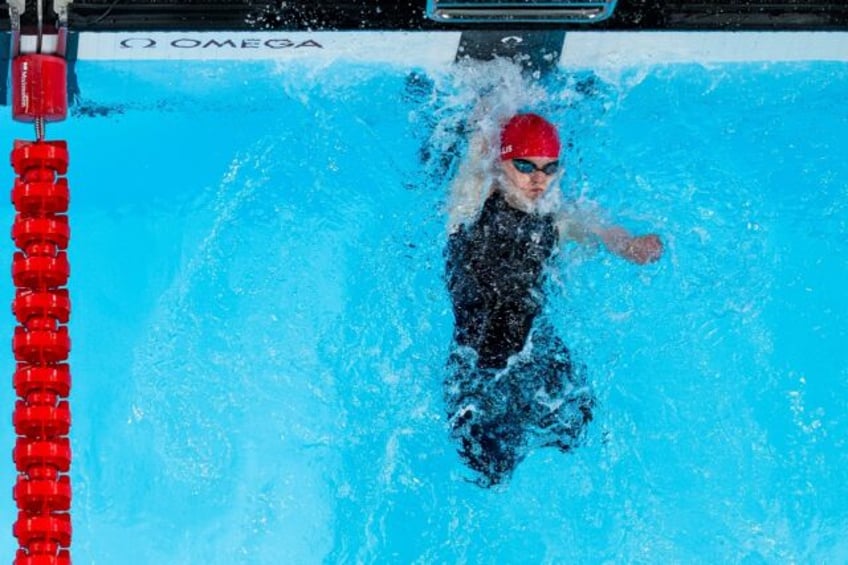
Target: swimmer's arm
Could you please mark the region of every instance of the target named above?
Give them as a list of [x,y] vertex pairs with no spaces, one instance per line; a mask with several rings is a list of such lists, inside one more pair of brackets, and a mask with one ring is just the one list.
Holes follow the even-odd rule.
[[598,237],[609,251],[633,263],[640,265],[656,262],[662,256],[663,250],[662,242],[657,234],[647,234],[639,236],[632,235],[623,228],[615,226],[600,229],[596,232]]
[[480,132],[475,132],[469,141],[468,154],[462,162],[456,175],[451,184],[448,212],[449,218],[449,231],[452,233],[458,230],[460,225],[475,216],[491,191],[491,183],[485,166],[487,162],[486,156],[489,150],[489,145],[484,135]]
[[663,245],[658,235],[650,234],[635,236],[620,226],[606,226],[593,219],[581,219],[574,215],[562,214],[557,220],[557,226],[562,239],[573,241],[582,245],[592,245],[599,241],[612,253],[624,259],[636,264],[642,265],[655,262],[663,255]]

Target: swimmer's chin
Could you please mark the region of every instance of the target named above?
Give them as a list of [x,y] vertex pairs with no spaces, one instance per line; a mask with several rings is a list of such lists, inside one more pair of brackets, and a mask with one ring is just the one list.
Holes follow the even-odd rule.
[[[536,211],[537,203],[539,198],[530,198],[517,191],[510,190],[505,192],[504,197],[508,204],[514,208],[529,213]],[[539,197],[544,193],[542,192]]]

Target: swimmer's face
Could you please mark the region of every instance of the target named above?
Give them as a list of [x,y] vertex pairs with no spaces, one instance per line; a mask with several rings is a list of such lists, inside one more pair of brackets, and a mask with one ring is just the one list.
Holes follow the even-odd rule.
[[559,167],[559,160],[548,157],[525,157],[501,161],[501,166],[506,178],[512,186],[516,190],[524,197],[531,201],[535,201],[546,192]]

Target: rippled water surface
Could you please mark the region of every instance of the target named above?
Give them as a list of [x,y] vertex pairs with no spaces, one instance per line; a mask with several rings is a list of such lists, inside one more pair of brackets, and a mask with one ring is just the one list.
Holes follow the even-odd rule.
[[[505,65],[412,75],[407,70],[335,64],[320,69],[259,64],[80,63],[77,115],[47,131],[71,144],[73,346],[74,556],[79,563],[347,563],[663,562],[713,563],[840,562],[848,561],[847,336],[848,219],[848,68],[839,64],[668,66],[608,73],[552,76],[531,88]],[[585,445],[568,456],[552,450],[534,451],[502,490],[483,490],[471,484],[449,441],[440,393],[453,320],[442,278],[448,180],[465,148],[460,129],[483,87],[503,106],[531,106],[557,121],[569,143],[562,194],[596,206],[631,230],[661,233],[668,252],[659,264],[639,269],[594,249],[566,248],[553,267],[547,310],[576,355],[586,363],[600,402]],[[30,129],[2,118],[4,138],[27,137]],[[13,503],[7,496],[0,526],[10,532]],[[2,484],[14,484],[10,457],[0,468]],[[13,556],[15,540],[8,534],[0,540],[3,555]],[[0,432],[7,454],[15,442],[9,425]],[[2,402],[11,412],[14,392],[6,386]],[[2,353],[8,376],[14,370],[10,352]]]

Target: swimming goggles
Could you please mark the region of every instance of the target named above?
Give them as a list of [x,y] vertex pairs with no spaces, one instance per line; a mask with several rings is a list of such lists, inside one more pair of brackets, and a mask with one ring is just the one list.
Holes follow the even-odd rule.
[[541,167],[539,167],[530,161],[516,158],[517,159],[512,159],[512,164],[520,173],[527,174],[531,174],[536,171],[539,171],[548,176],[555,174],[559,168],[559,161],[553,161]]

